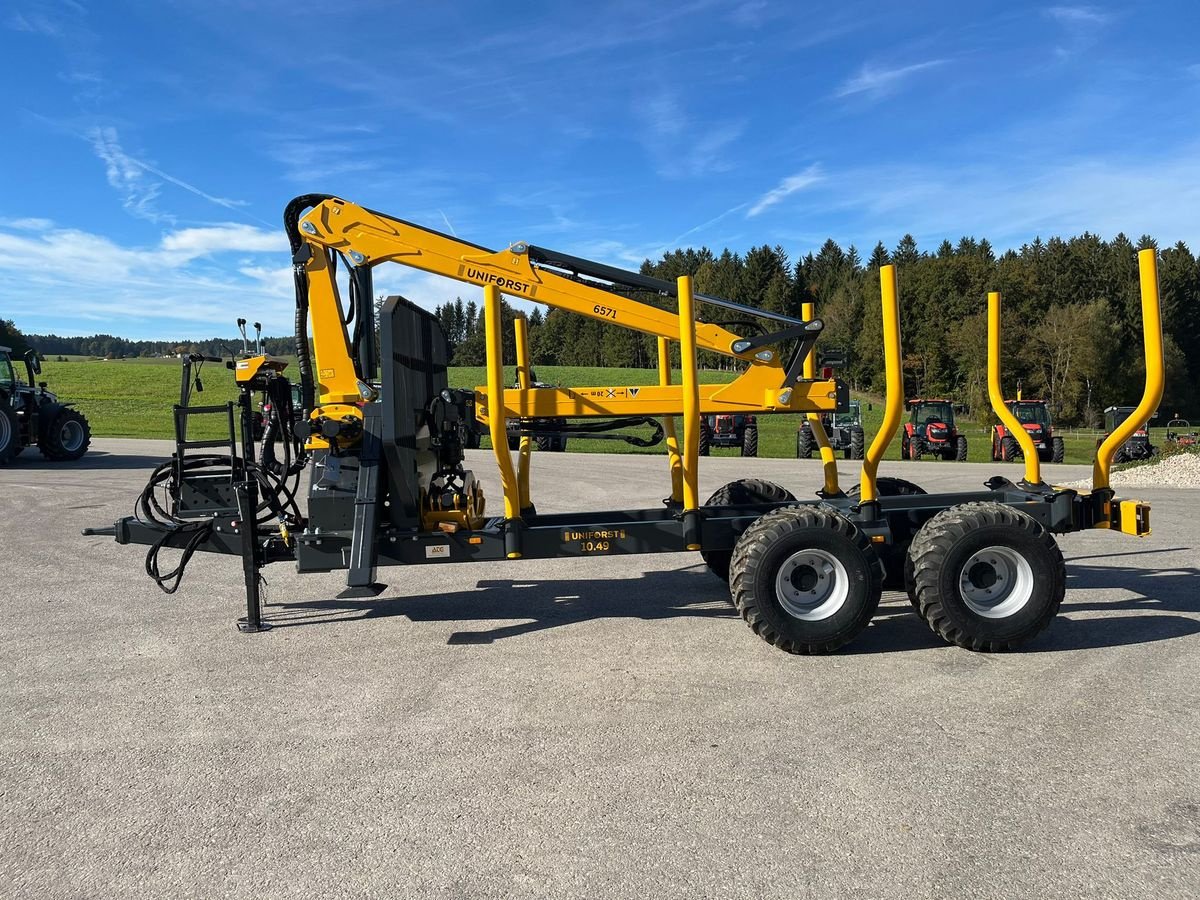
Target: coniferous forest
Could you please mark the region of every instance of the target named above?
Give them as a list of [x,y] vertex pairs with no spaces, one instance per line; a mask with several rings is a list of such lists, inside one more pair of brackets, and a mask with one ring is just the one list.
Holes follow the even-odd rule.
[[[726,249],[718,255],[706,248],[673,251],[641,265],[641,273],[672,281],[681,274],[693,274],[697,291],[800,317],[801,303],[812,300],[826,325],[819,347],[848,349],[851,363],[844,374],[857,390],[881,393],[884,387],[878,270],[883,264],[896,263],[900,288],[906,396],[949,396],[976,409],[986,409],[986,292],[998,289],[1004,297],[1004,381],[1010,396],[1020,378],[1026,397],[1048,398],[1058,422],[1096,426],[1106,405],[1134,405],[1140,399],[1144,375],[1136,251],[1157,245],[1148,235],[1134,243],[1122,234],[1107,242],[1088,232],[1070,239],[1039,240],[997,255],[987,240],[967,238],[926,251],[907,235],[890,251],[880,242],[865,260],[853,246],[844,249],[831,239],[820,250],[793,263],[781,247],[759,246],[741,255]],[[1200,263],[1183,242],[1158,252],[1167,376],[1162,413],[1198,416],[1200,385]],[[533,365],[655,367],[655,339],[562,311],[535,309],[528,317]],[[437,314],[451,340],[455,365],[483,364],[482,317],[478,304],[457,299],[437,307]],[[729,367],[729,358],[702,352],[702,367]],[[722,310],[701,305],[700,315],[708,321],[728,321]],[[670,307],[674,300],[640,295],[640,299]],[[511,331],[506,327],[506,359],[512,360]]]

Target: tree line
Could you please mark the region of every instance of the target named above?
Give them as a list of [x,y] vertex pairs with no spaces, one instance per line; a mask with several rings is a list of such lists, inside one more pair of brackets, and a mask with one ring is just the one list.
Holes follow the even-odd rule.
[[[34,348],[44,358],[75,355],[106,359],[174,356],[187,353],[199,353],[211,356],[226,356],[242,351],[242,338],[212,338],[201,340],[131,340],[108,334],[84,336],[61,336],[53,334],[40,335],[36,334],[22,335],[11,321],[0,322],[0,344],[8,346],[19,344],[22,350],[27,346]],[[274,355],[289,355],[295,352],[293,337],[263,337],[264,352]]]
[[[878,269],[889,262],[897,266],[900,290],[905,396],[945,396],[987,412],[986,292],[999,290],[1003,296],[1003,369],[1006,393],[1011,396],[1019,379],[1026,397],[1047,398],[1056,419],[1066,424],[1098,425],[1106,405],[1134,405],[1140,400],[1144,378],[1137,250],[1157,248],[1167,377],[1162,413],[1168,419],[1176,412],[1200,418],[1200,263],[1183,242],[1161,250],[1148,235],[1134,243],[1122,233],[1109,242],[1087,232],[1074,238],[1038,240],[997,255],[988,241],[966,237],[924,252],[908,234],[890,251],[880,242],[864,261],[854,246],[844,249],[832,239],[792,264],[782,247],[765,245],[741,254],[725,249],[719,255],[707,248],[675,250],[642,264],[641,273],[670,281],[683,274],[693,275],[697,291],[800,318],[801,304],[810,300],[826,326],[818,348],[847,350],[850,364],[841,374],[858,390],[880,394],[885,387]],[[537,365],[651,367],[656,365],[656,339],[557,309],[543,314],[539,307],[529,318],[531,362]],[[483,365],[483,313],[477,304],[456,299],[435,309],[451,343],[455,365]],[[700,305],[700,318],[751,334],[756,326],[715,307]],[[737,363],[726,356],[701,352],[701,367],[728,368]],[[674,299],[640,293],[638,299],[672,309]],[[511,329],[505,322],[506,360],[513,360]]]

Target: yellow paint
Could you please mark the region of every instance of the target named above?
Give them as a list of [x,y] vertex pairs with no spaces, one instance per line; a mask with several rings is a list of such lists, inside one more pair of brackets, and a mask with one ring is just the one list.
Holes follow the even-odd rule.
[[[518,391],[527,392],[532,386],[531,369],[529,355],[527,323],[524,313],[518,313],[514,320],[514,331],[517,366]],[[530,464],[533,439],[529,434],[522,434],[519,441],[518,460],[518,493],[520,509],[524,510],[530,507]]]
[[878,465],[893,438],[902,418],[904,398],[904,392],[901,362],[901,338],[896,271],[894,265],[884,265],[880,270],[886,387],[885,410],[882,424],[866,453],[862,468],[861,485],[861,497],[863,501],[875,501],[878,497],[876,481]]
[[1117,450],[1135,432],[1146,424],[1160,403],[1164,387],[1164,360],[1156,253],[1155,249],[1146,249],[1138,252],[1146,377],[1143,397],[1133,413],[1104,440],[1097,452],[1093,469],[1093,490],[1109,487],[1112,460]]
[[[831,447],[819,413],[811,412],[806,414],[811,430],[817,441],[822,462],[824,478],[824,493],[829,494],[840,494],[838,475],[834,452]],[[803,361],[803,374],[806,379],[815,379],[816,346]],[[802,319],[810,321],[816,316],[813,302],[802,303]]]
[[684,275],[677,279],[679,337],[681,350],[683,425],[684,438],[683,455],[683,506],[686,511],[698,509],[698,474],[700,415],[700,396],[697,377],[695,306],[692,277]]
[[[671,498],[676,503],[682,503],[683,495],[683,466],[675,424],[675,417],[666,415],[662,421],[664,429],[671,479]],[[657,341],[659,385],[664,387],[671,386],[670,354],[670,342],[664,337],[659,336]]]
[[989,291],[988,296],[988,335],[987,339],[988,393],[993,411],[1020,445],[1024,459],[1026,483],[1035,485],[1041,483],[1040,461],[1032,438],[1005,403],[1001,386],[1001,293]]
[[[503,390],[503,378],[500,291],[495,285],[485,287],[485,337],[488,398],[501,397]],[[506,426],[506,417],[502,414],[489,419],[489,434],[500,473],[506,519],[519,519],[520,511],[518,483],[507,441]]]

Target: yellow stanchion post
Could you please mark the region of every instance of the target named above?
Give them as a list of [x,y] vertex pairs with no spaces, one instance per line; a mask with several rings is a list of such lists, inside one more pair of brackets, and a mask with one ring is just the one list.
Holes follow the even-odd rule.
[[[517,381],[524,400],[525,394],[533,385],[529,355],[527,321],[524,313],[518,313],[514,320],[514,333],[517,364]],[[519,507],[522,513],[532,508],[530,493],[530,477],[531,455],[533,440],[529,434],[522,434],[519,442],[517,473]]]
[[[671,478],[671,498],[673,503],[681,504],[683,500],[683,467],[675,424],[675,416],[665,416],[663,421]],[[659,379],[660,386],[667,386],[671,385],[670,350],[669,340],[660,336],[657,340]]]
[[[819,413],[809,412],[806,416],[810,429],[816,438],[823,467],[824,481],[823,494],[828,495],[836,495],[841,493],[838,481],[836,459]],[[814,379],[816,372],[816,346],[803,361],[803,374],[806,379]],[[806,321],[811,321],[815,316],[815,305],[811,302],[804,302],[802,306],[802,318]]]
[[677,291],[679,314],[682,380],[683,434],[683,530],[686,550],[701,550],[698,510],[698,471],[700,426],[699,411],[699,389],[697,371],[695,301],[692,278],[685,275],[677,278]]
[[1164,388],[1164,360],[1156,250],[1146,249],[1138,252],[1146,378],[1142,399],[1132,414],[1107,437],[1098,449],[1093,468],[1093,490],[1109,490],[1111,464],[1116,451],[1139,429],[1147,423],[1161,401]]
[[880,270],[886,389],[884,418],[880,428],[867,451],[862,467],[860,495],[864,502],[875,502],[878,498],[876,479],[878,466],[893,438],[902,418],[904,399],[904,392],[901,359],[901,336],[896,271],[894,265],[884,265]]
[[508,559],[521,557],[519,524],[520,514],[518,481],[507,442],[503,376],[501,294],[496,285],[489,285],[484,288],[486,369],[488,394],[487,405],[489,433],[500,475],[506,519],[505,548]]
[[1002,391],[1000,362],[1001,348],[1001,294],[997,292],[988,292],[988,358],[988,394],[993,411],[1017,441],[1023,453],[1025,466],[1025,482],[1030,485],[1041,485],[1040,460],[1031,437],[1005,404]]

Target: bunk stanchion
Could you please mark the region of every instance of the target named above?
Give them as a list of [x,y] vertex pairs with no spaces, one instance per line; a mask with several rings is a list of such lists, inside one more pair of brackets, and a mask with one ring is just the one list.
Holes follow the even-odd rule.
[[487,285],[484,290],[487,390],[487,407],[489,434],[500,475],[505,511],[505,554],[510,559],[521,558],[519,489],[518,481],[507,442],[506,416],[504,393],[501,322],[501,292],[495,285]]
[[893,438],[902,418],[904,397],[901,357],[901,339],[896,271],[894,264],[880,267],[883,336],[885,363],[886,389],[884,418],[880,428],[866,452],[861,475],[861,498],[863,503],[876,504],[878,499],[876,478],[878,466]]
[[[824,482],[823,495],[832,496],[841,494],[835,456],[819,414],[814,412],[810,412],[805,414],[811,430],[817,441],[823,468]],[[810,380],[815,378],[816,362],[816,350],[815,345],[803,361],[803,377]],[[806,321],[811,321],[815,316],[815,307],[813,302],[804,302],[802,306],[802,318]]]
[[1004,402],[1001,380],[1000,358],[1001,352],[1001,293],[989,292],[987,296],[988,302],[987,371],[989,399],[994,413],[1018,442],[1024,458],[1025,470],[1024,486],[1041,486],[1040,459],[1032,438]]
[[[514,330],[518,385],[524,400],[525,394],[533,385],[529,355],[527,321],[524,313],[518,313],[514,320]],[[533,439],[528,433],[522,433],[519,442],[517,473],[519,507],[523,515],[532,508],[530,493],[530,464]]]
[[689,550],[701,550],[698,506],[698,471],[700,426],[699,413],[699,388],[697,376],[695,305],[692,277],[684,275],[677,278],[681,356],[683,427],[683,532],[685,547]]
[[[675,416],[666,416],[662,419],[664,430],[671,477],[671,504],[678,505],[683,503],[683,470],[679,444],[675,424]],[[661,336],[657,338],[659,381],[660,386],[669,386],[671,382],[670,357],[670,345],[667,339]]]
[[1145,426],[1160,403],[1164,388],[1164,362],[1156,252],[1153,248],[1138,251],[1140,281],[1144,351],[1146,375],[1143,397],[1133,413],[1106,438],[1097,451],[1093,468],[1093,491],[1110,491],[1110,470],[1114,454],[1136,431]]

